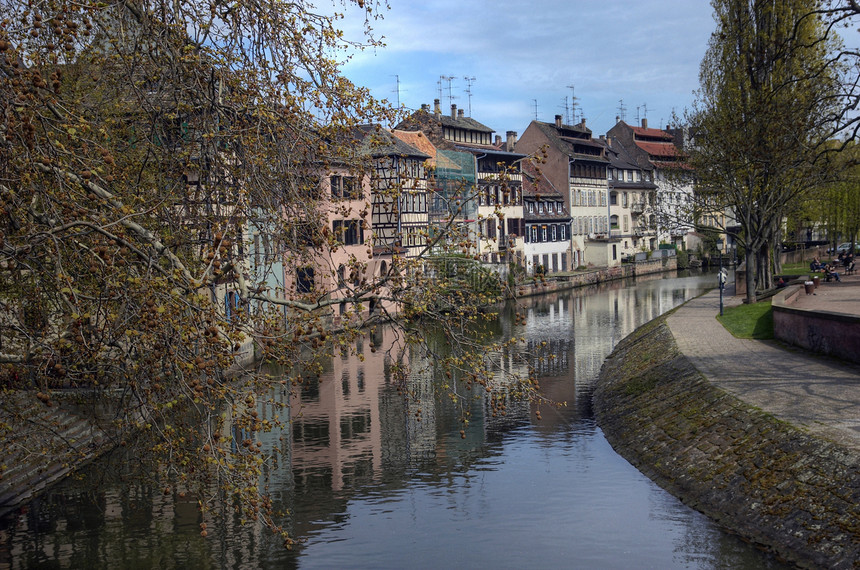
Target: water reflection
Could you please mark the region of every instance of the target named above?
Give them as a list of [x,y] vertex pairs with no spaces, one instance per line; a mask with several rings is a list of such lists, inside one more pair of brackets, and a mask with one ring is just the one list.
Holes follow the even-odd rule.
[[[592,381],[611,348],[635,328],[714,284],[710,275],[671,280],[658,276],[632,284],[619,282],[536,298],[505,307],[494,329],[500,337],[524,336],[530,365],[539,371],[542,388],[550,399],[568,404],[559,408],[543,406],[540,422],[533,404],[509,401],[505,415],[494,415],[485,397],[466,400],[471,422],[461,438],[461,403],[438,397],[433,362],[418,362],[392,331],[381,328],[363,338],[357,348],[363,360],[345,353],[334,358],[319,377],[303,383],[295,394],[275,394],[289,405],[289,431],[261,436],[264,450],[281,450],[280,468],[268,471],[268,487],[278,508],[291,512],[285,519],[290,532],[306,541],[288,553],[275,538],[254,524],[242,526],[222,504],[223,523],[209,522],[208,538],[200,535],[201,520],[194,498],[133,485],[134,461],[118,454],[109,468],[92,470],[89,480],[66,483],[0,523],[0,568],[61,567],[276,567],[280,568],[493,566],[503,568],[526,566],[736,568],[778,567],[757,550],[720,531],[714,524],[664,493],[613,452],[594,423],[590,407]],[[391,369],[400,357],[411,357],[415,372],[407,381],[412,400],[400,396]],[[522,371],[525,365],[511,353],[496,355],[503,370]],[[259,404],[263,419],[279,412],[276,406]]]

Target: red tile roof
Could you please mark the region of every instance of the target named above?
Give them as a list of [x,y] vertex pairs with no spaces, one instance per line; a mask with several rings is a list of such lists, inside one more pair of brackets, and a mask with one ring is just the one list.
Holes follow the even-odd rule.
[[676,157],[681,155],[681,154],[675,145],[671,143],[649,142],[635,141],[636,145],[653,157]]
[[660,129],[637,127],[633,126],[632,129],[635,135],[640,136],[652,138],[657,138],[665,140],[672,141],[674,136]]
[[393,130],[392,133],[401,140],[423,152],[431,157],[428,161],[431,165],[435,165],[437,156],[437,149],[428,139],[424,133],[420,131],[411,131]]

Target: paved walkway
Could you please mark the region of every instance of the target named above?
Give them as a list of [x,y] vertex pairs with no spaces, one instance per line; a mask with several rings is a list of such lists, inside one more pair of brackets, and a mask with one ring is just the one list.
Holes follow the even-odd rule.
[[[719,291],[715,289],[683,305],[666,320],[680,349],[696,368],[714,384],[733,394],[740,399],[794,425],[860,451],[860,366],[781,345],[774,341],[737,340],[715,318],[719,312]],[[731,284],[728,292],[724,292],[724,307],[740,304],[742,298],[726,295],[734,292]],[[824,302],[831,283],[820,285],[813,302]],[[860,281],[855,292],[847,291],[846,295],[860,292]]]

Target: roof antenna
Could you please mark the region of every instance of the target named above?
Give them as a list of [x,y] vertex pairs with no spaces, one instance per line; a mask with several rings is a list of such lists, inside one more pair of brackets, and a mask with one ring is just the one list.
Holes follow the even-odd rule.
[[575,95],[575,85],[571,84],[566,86],[567,88],[571,89],[571,109],[572,115],[568,124],[574,124],[577,119],[577,115],[578,99]]
[[470,118],[472,114],[471,111],[472,85],[472,84],[477,78],[473,76],[467,76],[463,78],[467,83],[467,88],[465,89],[468,99],[468,115]]
[[538,120],[538,104],[536,99],[533,99],[534,110],[535,120]]
[[393,91],[396,95],[396,106],[399,110],[400,106],[400,84],[399,75],[395,74],[393,77],[395,78],[395,88]]

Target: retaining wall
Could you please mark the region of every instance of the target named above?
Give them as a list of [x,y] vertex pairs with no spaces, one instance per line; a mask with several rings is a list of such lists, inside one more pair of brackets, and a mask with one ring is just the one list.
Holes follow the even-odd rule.
[[536,279],[531,282],[518,285],[516,291],[516,297],[522,297],[545,294],[551,292],[580,287],[612,280],[663,272],[677,269],[677,258],[673,256],[664,258],[658,258],[645,261],[597,269],[587,272],[557,276],[548,276],[542,279]]
[[793,306],[794,302],[798,295],[804,292],[803,284],[789,287],[773,296],[772,301],[775,337],[787,343],[812,351],[826,354],[860,363],[860,317],[838,313],[800,308]]
[[679,351],[663,316],[634,332],[618,345],[603,366],[594,394],[594,409],[599,424],[615,450],[663,488],[722,525],[748,539],[767,547],[781,557],[804,567],[856,568],[860,560],[860,453],[803,432],[747,404],[710,384]]

